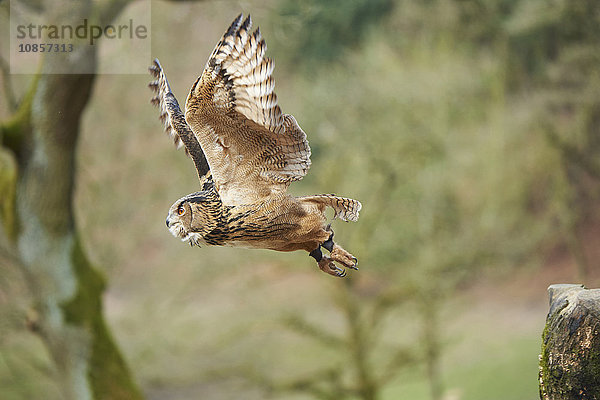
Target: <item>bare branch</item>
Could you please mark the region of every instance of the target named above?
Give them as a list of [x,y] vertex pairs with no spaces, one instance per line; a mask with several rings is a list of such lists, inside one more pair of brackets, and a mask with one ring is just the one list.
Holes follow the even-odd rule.
[[0,57],[0,70],[2,74],[3,88],[9,111],[13,113],[17,110],[18,104],[12,85],[12,81],[10,77],[10,67],[7,61],[2,57]]
[[122,11],[127,5],[134,0],[111,0],[109,1],[101,1],[97,2],[95,8],[96,12],[97,20],[101,25],[106,25],[111,23]]
[[336,400],[343,397],[356,394],[355,390],[344,387],[341,377],[340,371],[335,368],[329,367],[312,372],[307,376],[288,381],[276,382],[270,377],[252,367],[243,367],[221,369],[212,371],[207,374],[207,377],[211,379],[226,379],[232,376],[242,377],[249,382],[261,388],[268,393],[306,393],[311,395],[315,398],[325,400]]
[[43,3],[43,0],[21,0],[20,3],[26,7],[27,7],[28,11],[33,13],[40,14],[44,12],[45,11],[45,7]]
[[4,121],[0,123],[0,137],[2,141],[2,145],[11,150],[16,154],[18,154],[22,143],[26,134],[29,132],[29,128],[31,125],[30,114],[34,95],[37,89],[40,75],[38,74],[33,79],[27,92],[13,115],[8,121]]
[[382,320],[388,312],[396,308],[399,304],[412,298],[415,296],[415,288],[411,287],[392,287],[379,294],[374,301],[374,305],[370,317],[370,325],[373,330],[377,330]]
[[547,135],[548,140],[551,145],[560,151],[567,160],[585,171],[594,178],[600,180],[600,167],[591,159],[582,152],[575,146],[560,138],[558,134],[552,130],[548,130]]
[[283,319],[284,325],[288,328],[305,335],[322,343],[327,346],[334,346],[339,347],[346,344],[345,340],[328,332],[322,328],[313,324],[302,318],[296,315],[289,315]]
[[[113,21],[122,11],[127,5],[131,3],[136,0],[111,0],[109,1],[100,1],[96,4],[98,20],[101,25],[106,25]],[[205,0],[166,0],[174,3],[181,2],[194,2],[207,1]]]
[[413,367],[419,360],[412,349],[407,347],[398,347],[392,354],[392,356],[385,366],[380,376],[376,378],[377,386],[383,386],[396,376],[398,375],[402,368],[409,366]]

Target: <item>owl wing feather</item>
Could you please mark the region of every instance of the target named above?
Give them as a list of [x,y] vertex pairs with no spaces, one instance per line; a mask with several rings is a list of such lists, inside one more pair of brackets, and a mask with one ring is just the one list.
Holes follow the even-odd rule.
[[232,205],[249,203],[279,192],[285,191],[291,182],[301,179],[310,167],[310,149],[306,136],[292,115],[283,114],[277,103],[272,74],[274,66],[272,59],[264,57],[266,44],[258,29],[250,33],[252,22],[249,15],[244,21],[241,14],[233,22],[216,46],[209,59],[202,74],[192,86],[186,102],[185,117],[205,153],[215,183],[224,204]]
[[193,160],[202,186],[211,180],[210,169],[204,153],[198,141],[186,121],[183,113],[180,108],[177,100],[171,90],[167,79],[159,60],[155,59],[153,63],[149,68],[150,73],[156,80],[149,83],[149,87],[156,95],[150,99],[152,104],[158,106],[160,110],[160,114],[159,118],[163,122],[166,133],[173,139],[175,144],[178,149],[184,146],[186,154]]
[[334,219],[338,217],[344,221],[357,221],[359,217],[359,213],[362,208],[362,204],[358,201],[353,199],[337,196],[333,194],[321,194],[323,195],[318,195],[299,197],[298,199],[302,201],[314,203],[321,206],[323,210],[327,206],[331,207],[334,211]]

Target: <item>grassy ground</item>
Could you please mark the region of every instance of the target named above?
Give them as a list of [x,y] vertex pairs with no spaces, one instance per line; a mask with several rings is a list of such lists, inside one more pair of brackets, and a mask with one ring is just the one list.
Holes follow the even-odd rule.
[[[334,331],[343,331],[344,326],[327,293],[333,283],[309,265],[304,265],[304,271],[290,271],[291,266],[256,265],[247,270],[238,265],[207,285],[200,272],[194,277],[185,274],[187,282],[184,287],[165,289],[159,297],[156,288],[137,289],[149,295],[127,300],[127,294],[112,289],[107,296],[107,312],[116,334],[137,375],[150,398],[186,399],[192,395],[218,399],[238,398],[243,392],[245,398],[261,398],[265,395],[253,385],[257,382],[247,381],[257,371],[261,371],[278,381],[300,376],[329,363],[345,350],[334,348],[328,354],[309,340],[282,328],[282,318],[289,312],[299,312],[310,317],[311,321],[325,323]],[[505,282],[493,287],[484,283],[475,286],[455,298],[444,308],[442,373],[447,399],[537,399],[537,367],[541,333],[546,311],[546,293],[542,287],[537,293],[527,292],[513,293],[510,299],[502,299],[501,295],[516,284],[525,284],[527,277],[520,281]],[[421,367],[403,373],[383,391],[381,399],[429,399],[429,390]],[[409,320],[394,320],[387,328],[401,336],[413,322]],[[307,399],[314,397],[304,395],[279,394],[274,398]],[[154,286],[152,277],[147,276],[148,284]],[[303,259],[297,264],[310,264]]]

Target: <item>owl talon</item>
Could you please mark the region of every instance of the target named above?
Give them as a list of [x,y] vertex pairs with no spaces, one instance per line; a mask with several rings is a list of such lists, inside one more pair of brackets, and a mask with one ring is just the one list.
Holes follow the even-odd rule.
[[338,267],[334,265],[333,264],[333,268],[335,272],[335,276],[340,277],[345,277],[347,274],[345,269]]
[[342,265],[343,267],[358,270],[357,263],[357,258],[345,250],[340,246],[336,244],[333,244],[333,247],[330,253],[330,256],[332,260]]
[[337,277],[343,277],[347,275],[345,269],[339,267],[334,264],[333,260],[329,257],[323,256],[318,263],[319,268],[324,272]]

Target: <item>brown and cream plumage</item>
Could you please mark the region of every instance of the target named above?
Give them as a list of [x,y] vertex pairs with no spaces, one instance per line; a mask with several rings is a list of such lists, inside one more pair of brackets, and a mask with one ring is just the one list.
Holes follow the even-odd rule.
[[[157,79],[149,84],[156,94],[151,103],[160,106],[160,117],[167,131],[178,147],[184,146],[196,166],[202,190],[188,195],[176,201],[170,208],[166,222],[172,234],[193,245],[221,245],[268,249],[283,251],[306,250],[317,260],[320,269],[332,275],[345,276],[345,268],[357,269],[355,257],[333,242],[333,232],[327,222],[324,212],[326,207],[334,208],[335,216],[346,221],[357,221],[361,205],[359,201],[329,194],[301,197],[294,197],[286,192],[291,182],[302,179],[310,167],[310,149],[306,136],[292,115],[282,113],[274,92],[273,61],[265,57],[266,45],[258,29],[250,32],[252,23],[249,16],[245,19],[240,15],[234,21],[216,46],[208,61],[202,74],[193,85],[187,98],[184,115],[170,88],[160,63],[156,59],[149,72]],[[322,254],[321,246],[330,251],[329,257]]]

